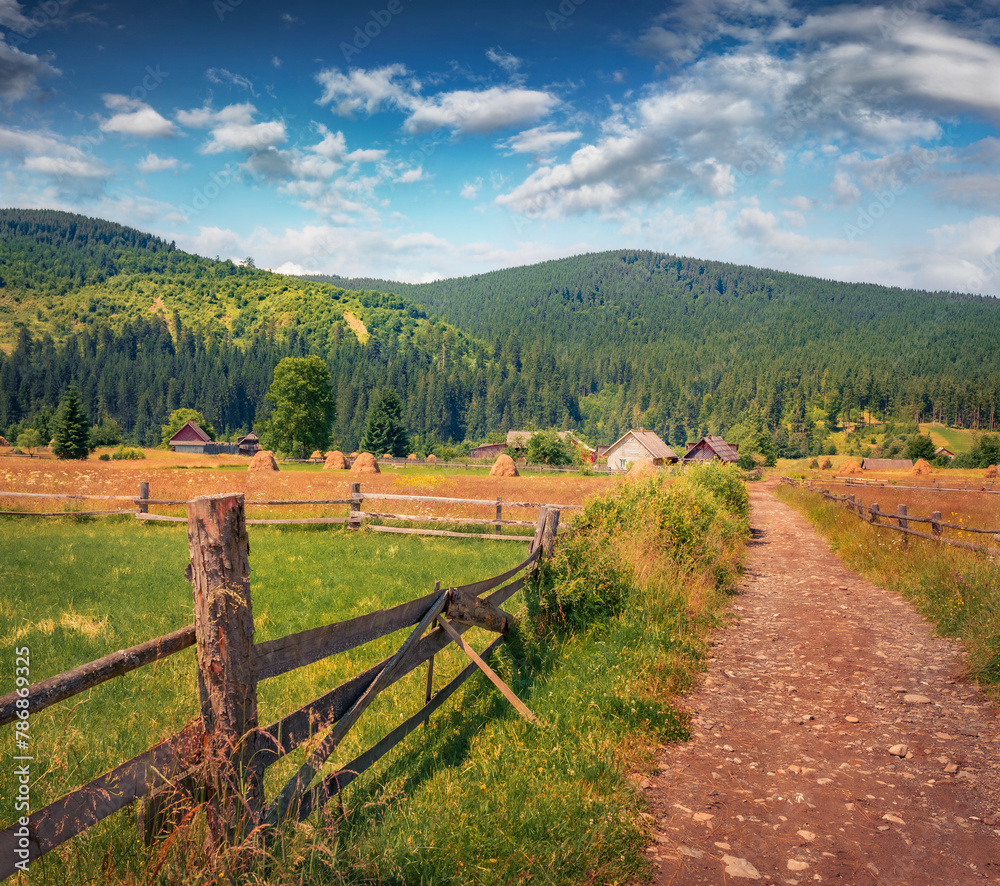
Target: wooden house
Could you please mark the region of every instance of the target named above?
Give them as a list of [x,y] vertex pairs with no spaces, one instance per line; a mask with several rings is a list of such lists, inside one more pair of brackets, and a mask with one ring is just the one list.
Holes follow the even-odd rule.
[[188,421],[169,439],[168,444],[169,451],[188,453],[204,453],[206,445],[211,443],[210,436],[193,421]]
[[955,454],[946,448],[944,447],[938,447],[934,453],[936,457],[942,456],[950,460],[955,459]]
[[628,431],[605,451],[603,458],[611,470],[626,470],[631,463],[643,458],[650,458],[656,466],[675,463],[678,461],[678,456],[655,432],[641,429]]
[[683,463],[689,463],[697,461],[710,461],[714,459],[734,463],[739,459],[738,452],[739,444],[731,444],[727,442],[720,436],[709,435],[692,444],[688,444],[687,450],[683,458]]
[[913,466],[912,459],[875,458],[865,458],[862,462],[862,470],[871,471],[889,471],[910,470]]

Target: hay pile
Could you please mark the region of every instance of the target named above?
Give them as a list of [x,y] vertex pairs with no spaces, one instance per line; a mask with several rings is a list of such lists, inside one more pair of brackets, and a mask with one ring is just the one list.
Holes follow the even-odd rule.
[[827,457],[820,465],[820,470],[827,470],[833,467],[831,460]]
[[414,453],[410,453],[407,457],[408,460],[417,460],[418,456]]
[[0,436],[0,446],[6,447],[10,446],[10,445],[6,438],[4,438],[1,434]]
[[996,479],[1000,474],[1000,465],[994,465],[986,468],[985,472],[984,477],[988,479]]
[[862,473],[862,468],[854,459],[848,459],[839,469],[838,474],[848,476],[856,475]]
[[259,450],[252,458],[248,470],[252,472],[278,471],[279,468],[272,451],[266,450]]
[[351,467],[351,474],[379,474],[380,470],[377,462],[374,456],[370,453],[365,452],[357,456]]
[[426,457],[425,461],[428,463],[436,463],[437,459],[437,457],[432,453]]
[[321,461],[324,459],[324,455],[318,449],[311,454],[310,459],[312,461]]
[[627,472],[627,476],[631,478],[646,476],[655,473],[656,469],[652,459],[648,458],[640,458],[631,464]]
[[348,466],[344,455],[339,449],[326,454],[323,470],[345,470]]
[[911,475],[923,476],[927,476],[933,473],[932,467],[927,460],[920,458],[913,466],[910,471]]
[[490,477],[518,477],[519,473],[515,463],[511,456],[505,453],[501,453],[492,467],[490,473]]

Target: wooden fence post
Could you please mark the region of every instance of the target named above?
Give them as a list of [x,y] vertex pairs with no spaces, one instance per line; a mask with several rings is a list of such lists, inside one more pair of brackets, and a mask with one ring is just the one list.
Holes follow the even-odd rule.
[[495,534],[500,536],[501,532],[501,527],[499,524],[499,522],[502,518],[502,498],[498,495],[496,506],[496,519],[498,522],[495,529]]
[[257,679],[252,657],[254,628],[249,581],[249,544],[246,530],[243,494],[224,494],[198,497],[188,503],[188,531],[190,562],[188,574],[193,590],[198,676],[202,718],[208,743],[209,771],[213,789],[220,794],[220,806],[231,832],[241,835],[250,829],[245,824],[258,820],[263,772],[255,758],[258,748]]
[[942,533],[942,528],[940,524],[941,516],[941,512],[937,511],[931,513],[931,526],[933,535],[940,537]]
[[856,506],[855,499],[855,495],[847,495],[848,511],[855,512]]
[[138,498],[143,500],[138,507],[139,513],[148,513],[148,505],[144,502],[149,499],[149,484],[146,480],[139,483],[139,489]]
[[351,483],[351,500],[349,518],[349,528],[356,529],[360,529],[362,520],[361,513],[361,483]]
[[548,509],[544,506],[540,508],[534,536],[529,548],[529,554],[541,545],[544,531],[548,515]]
[[542,544],[545,557],[547,558],[551,557],[553,552],[557,533],[560,514],[559,509],[549,509],[542,538]]
[[879,515],[880,511],[878,503],[873,503],[870,510],[870,522],[874,524],[879,523]]
[[[898,504],[897,511],[898,526],[902,529],[908,529],[908,521],[906,520],[907,510],[907,506],[904,504]],[[909,536],[904,532],[902,536],[902,541],[904,545],[908,544]]]

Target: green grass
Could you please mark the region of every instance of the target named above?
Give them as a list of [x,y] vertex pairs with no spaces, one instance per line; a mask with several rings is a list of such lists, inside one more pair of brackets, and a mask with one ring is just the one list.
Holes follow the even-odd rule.
[[967,674],[988,693],[1000,701],[1000,568],[985,555],[914,538],[905,543],[900,533],[875,528],[815,493],[782,485],[775,490],[779,498],[801,510],[829,541],[832,549],[853,568],[874,582],[909,599],[941,635],[961,640],[967,653]]
[[[704,489],[675,494],[673,507],[658,510],[659,492],[651,486],[638,497],[656,520],[627,520],[629,507],[606,508],[593,543],[619,549],[634,582],[625,605],[577,630],[551,630],[527,617],[523,594],[504,605],[520,620],[491,663],[543,724],[528,725],[481,675],[474,676],[431,720],[350,787],[306,824],[290,827],[269,850],[251,849],[239,882],[463,884],[637,882],[650,873],[641,851],[648,841],[641,796],[628,777],[650,767],[659,744],[686,738],[686,716],[675,702],[702,667],[707,637],[726,609],[745,516],[722,532],[722,512]],[[30,645],[35,680],[190,622],[190,588],[182,577],[187,558],[184,527],[70,521],[1,524],[0,580],[11,589],[0,609],[2,648]],[[378,609],[426,593],[439,578],[444,587],[498,574],[524,556],[522,545],[392,536],[311,528],[250,527],[250,564],[257,641]],[[147,747],[197,714],[193,651],[189,650],[31,717],[35,809]],[[143,847],[128,809],[32,865],[31,883],[147,882],[196,883],[215,881],[221,860],[206,858],[195,825],[150,850]],[[260,721],[267,724],[396,649],[405,632],[259,685]],[[378,698],[330,761],[341,766],[422,705],[425,671],[420,668]],[[669,535],[676,543],[691,528],[676,508],[685,501],[697,504],[694,518],[713,538],[698,556],[661,557]],[[268,770],[266,795],[272,797],[304,757],[304,748]],[[435,659],[435,687],[440,687],[467,662],[453,646]],[[0,797],[13,797],[12,772],[0,773]],[[0,754],[12,755],[12,729],[0,731]],[[492,638],[475,629],[467,636],[479,650]],[[607,527],[619,517],[630,523],[621,536]],[[14,819],[9,799],[0,806],[3,824]],[[100,627],[93,638],[79,628],[91,623]]]
[[957,456],[965,453],[971,450],[975,437],[975,432],[965,429],[952,428],[929,424],[920,424],[920,430],[922,434],[929,434],[936,446],[942,446],[948,449]]

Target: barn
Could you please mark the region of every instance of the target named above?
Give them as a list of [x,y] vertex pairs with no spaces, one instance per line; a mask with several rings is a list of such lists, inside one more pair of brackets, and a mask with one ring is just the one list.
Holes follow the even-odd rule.
[[654,431],[640,430],[630,430],[607,449],[603,456],[609,468],[613,470],[626,470],[631,463],[643,458],[650,458],[656,466],[678,462],[678,456]]
[[699,461],[709,461],[716,459],[726,462],[738,462],[738,452],[739,444],[731,444],[727,442],[720,436],[709,435],[692,444],[688,444],[688,448],[683,458],[684,464]]
[[204,453],[206,444],[212,443],[210,437],[195,421],[188,421],[169,439],[168,444],[170,451],[186,453]]
[[507,443],[491,443],[471,448],[468,456],[472,459],[485,459],[494,460],[501,454],[507,451]]
[[874,458],[865,458],[862,462],[862,470],[871,471],[899,471],[904,470],[909,471],[913,466],[912,459]]
[[259,438],[254,432],[250,433],[238,439],[237,444],[239,454],[251,457],[257,453],[261,448]]

